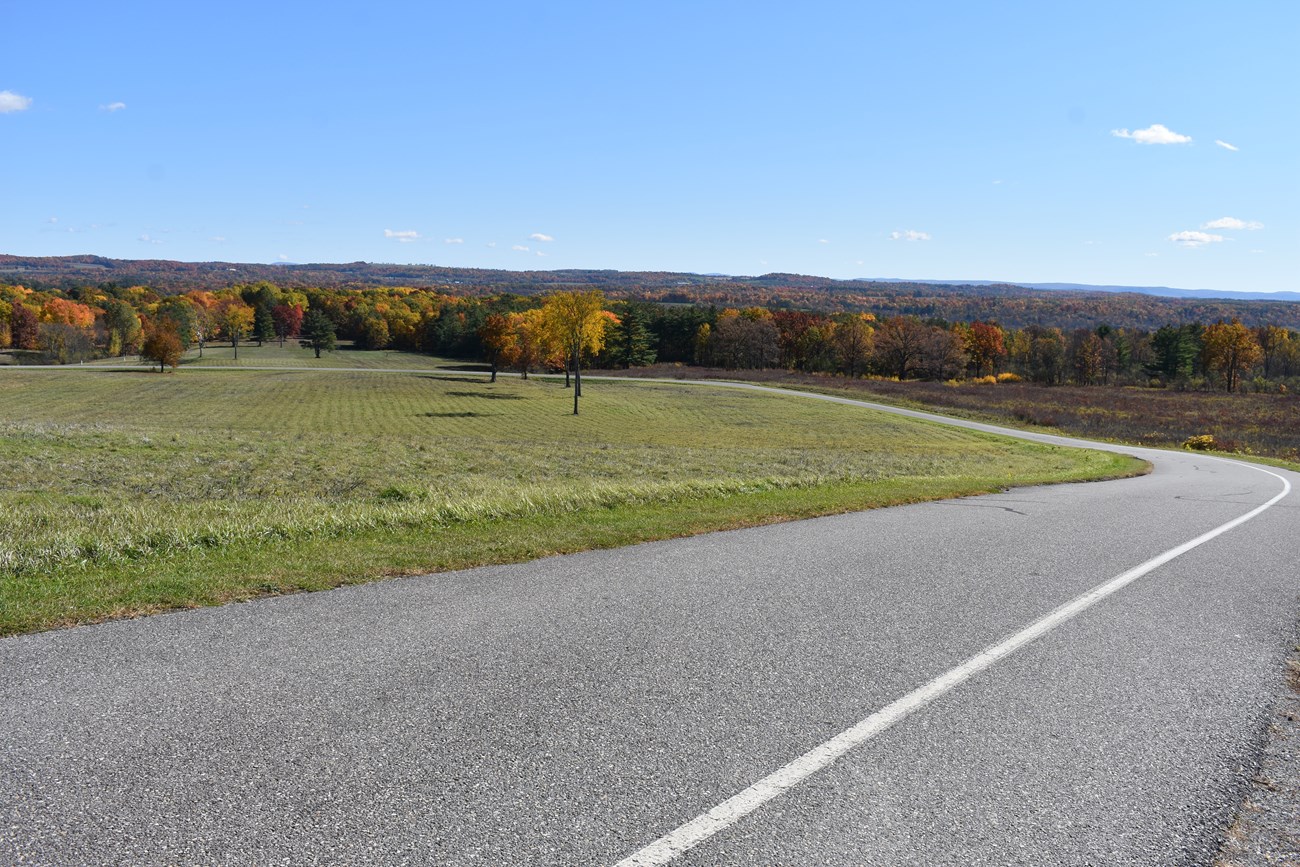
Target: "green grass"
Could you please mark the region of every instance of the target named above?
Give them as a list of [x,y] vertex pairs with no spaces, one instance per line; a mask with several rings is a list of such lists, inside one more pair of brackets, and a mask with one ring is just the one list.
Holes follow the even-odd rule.
[[238,360],[234,356],[234,349],[228,344],[207,344],[200,359],[197,350],[191,350],[186,353],[183,363],[185,367],[256,367],[261,366],[378,369],[425,369],[445,367],[487,369],[482,365],[395,350],[355,350],[347,341],[341,341],[338,350],[324,353],[316,360],[314,350],[300,348],[297,340],[287,341],[283,348],[272,342],[259,347],[253,344],[241,345],[238,350]]
[[[361,581],[388,575],[500,562],[784,519],[1000,489],[1009,485],[1133,474],[1143,465],[1121,457],[1022,443],[805,399],[646,383],[588,383],[579,418],[568,414],[570,393],[557,383],[409,373],[205,370],[188,367],[173,375],[133,371],[7,371],[0,382],[0,634]],[[430,362],[426,356],[405,356],[394,367]]]

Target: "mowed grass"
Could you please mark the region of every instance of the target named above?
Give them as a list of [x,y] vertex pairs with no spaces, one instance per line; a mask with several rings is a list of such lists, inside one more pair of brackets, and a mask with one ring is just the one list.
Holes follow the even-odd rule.
[[[487,369],[485,365],[395,350],[357,350],[347,341],[340,341],[339,348],[331,352],[323,352],[318,360],[313,349],[300,348],[298,340],[288,340],[282,348],[277,342],[267,342],[260,346],[250,343],[241,344],[237,352],[227,343],[206,344],[201,357],[197,348],[186,351],[182,360],[182,368],[219,367],[281,367],[385,369],[420,370],[438,368]],[[125,358],[111,358],[89,363],[93,365],[119,367],[137,362],[139,357],[130,356]]]
[[11,371],[0,374],[0,628],[5,634],[284,592],[319,589],[392,575],[507,561],[791,518],[994,490],[1010,485],[1118,476],[1142,471],[1144,464],[1118,456],[1020,443],[816,401],[689,386],[591,381],[585,389],[581,417],[569,415],[571,393],[559,383],[413,373],[183,369],[177,374],[99,370]]

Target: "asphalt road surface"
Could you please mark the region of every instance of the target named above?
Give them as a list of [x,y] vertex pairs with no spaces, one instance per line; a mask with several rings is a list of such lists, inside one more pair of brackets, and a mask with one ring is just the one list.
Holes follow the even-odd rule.
[[[1276,499],[1298,476],[1202,456],[1124,448],[1155,463],[1152,475],[1123,481],[1017,489],[1003,494],[867,512],[341,589],[0,640],[0,864],[242,864],[1165,865],[1208,864],[1252,774],[1284,658],[1297,637],[1300,493]],[[1270,502],[1274,505],[1165,562],[1149,562]],[[1076,611],[1061,607],[1129,572],[1129,580]],[[1003,644],[1034,623],[1042,633]]]

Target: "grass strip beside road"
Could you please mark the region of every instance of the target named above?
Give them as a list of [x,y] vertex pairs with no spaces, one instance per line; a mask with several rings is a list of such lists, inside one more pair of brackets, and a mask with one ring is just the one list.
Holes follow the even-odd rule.
[[419,374],[226,371],[165,374],[100,372],[9,372],[0,377],[0,510],[0,633],[9,634],[288,592],[320,589],[396,575],[523,560],[545,555],[901,503],[999,490],[1008,486],[1133,475],[1146,465],[1120,456],[1023,443],[816,401],[676,385],[592,382],[585,391],[583,416],[568,415],[568,392],[556,382],[486,381]]

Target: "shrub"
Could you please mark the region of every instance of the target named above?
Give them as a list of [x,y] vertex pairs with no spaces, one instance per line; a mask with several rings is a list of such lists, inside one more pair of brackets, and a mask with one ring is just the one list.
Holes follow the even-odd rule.
[[1216,446],[1215,438],[1211,435],[1194,435],[1187,438],[1182,445],[1184,449],[1205,451],[1214,449]]
[[999,378],[992,375],[979,377],[971,381],[975,384],[980,384],[991,385],[999,383]]
[[1012,372],[1004,372],[997,375],[997,382],[1002,383],[1016,383],[1022,381],[1022,377]]

